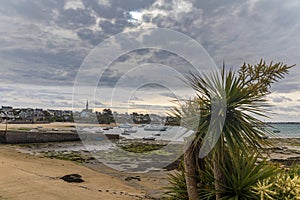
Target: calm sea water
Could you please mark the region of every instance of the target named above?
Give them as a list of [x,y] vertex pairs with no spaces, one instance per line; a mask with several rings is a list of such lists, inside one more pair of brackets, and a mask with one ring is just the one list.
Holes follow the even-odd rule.
[[[300,123],[294,124],[283,123],[280,123],[276,124],[270,124],[273,128],[270,129],[272,130],[276,137],[289,138],[300,138]],[[274,133],[275,132],[277,133]]]

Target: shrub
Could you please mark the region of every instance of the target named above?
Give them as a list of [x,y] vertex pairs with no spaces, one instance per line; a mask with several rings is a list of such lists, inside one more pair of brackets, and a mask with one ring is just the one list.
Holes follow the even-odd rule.
[[254,188],[253,186],[254,193],[258,194],[259,195],[261,200],[293,200],[300,199],[300,177],[296,172],[295,174],[293,170],[286,172],[283,171],[273,176],[258,182],[256,186]]

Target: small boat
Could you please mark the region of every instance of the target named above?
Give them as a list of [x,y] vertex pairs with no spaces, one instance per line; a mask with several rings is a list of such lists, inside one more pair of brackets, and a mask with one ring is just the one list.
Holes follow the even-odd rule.
[[99,129],[94,132],[96,133],[101,133],[105,132],[101,129]]
[[281,131],[277,129],[278,130],[273,130],[274,133],[280,133]]
[[108,127],[104,127],[103,130],[109,130],[114,128],[111,126],[106,126]]
[[122,128],[132,128],[132,125],[128,124],[121,124],[117,127]]
[[149,136],[151,137],[143,137],[143,140],[155,140],[157,138],[153,137]]
[[145,131],[166,131],[167,127],[162,125],[146,125],[144,128]]
[[125,128],[124,130],[124,134],[125,132],[128,133],[136,133],[137,132],[137,128],[131,127],[133,128]]

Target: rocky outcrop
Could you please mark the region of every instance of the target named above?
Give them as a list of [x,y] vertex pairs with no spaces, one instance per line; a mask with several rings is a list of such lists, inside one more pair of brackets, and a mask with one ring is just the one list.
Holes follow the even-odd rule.
[[68,174],[70,175],[66,175],[60,178],[61,179],[69,183],[80,183],[85,181],[83,180],[81,175],[77,174]]

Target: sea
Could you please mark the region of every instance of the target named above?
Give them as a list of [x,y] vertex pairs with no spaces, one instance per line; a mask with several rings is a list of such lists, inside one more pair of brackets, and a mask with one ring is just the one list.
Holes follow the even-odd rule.
[[272,126],[268,128],[268,129],[275,135],[270,137],[286,138],[300,138],[300,123],[269,123],[268,125]]

